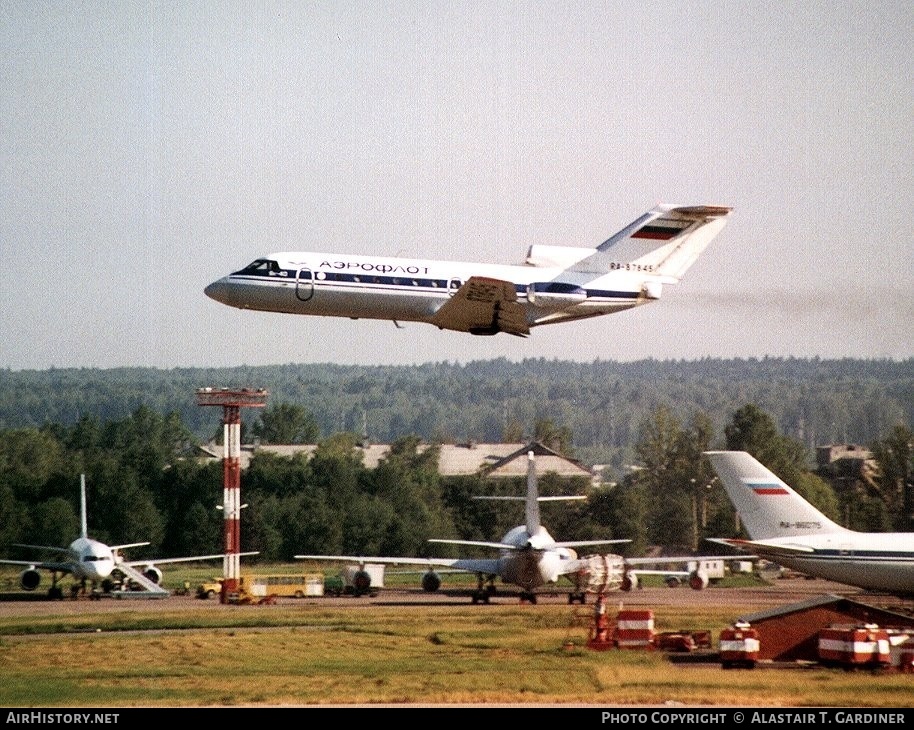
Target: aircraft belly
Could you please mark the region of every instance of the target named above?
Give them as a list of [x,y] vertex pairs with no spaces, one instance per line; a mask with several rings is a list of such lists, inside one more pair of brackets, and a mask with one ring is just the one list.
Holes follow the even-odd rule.
[[515,584],[526,590],[532,590],[544,584],[544,580],[539,567],[539,554],[518,554],[503,559],[502,576],[503,582]]
[[[427,321],[445,297],[431,292],[377,292],[372,290],[316,283],[307,299],[300,299],[295,281],[277,281],[266,283],[247,284],[243,283],[236,284],[240,289],[237,294],[230,295],[230,303],[244,309],[294,314],[409,321]],[[241,305],[234,303],[244,301]]]
[[847,556],[830,558],[778,558],[780,564],[796,571],[839,583],[858,586],[870,590],[914,594],[914,561],[887,561],[860,559],[853,561]]
[[584,302],[559,311],[532,308],[533,314],[532,325],[540,325],[560,323],[590,318],[627,310],[639,305],[644,302],[633,299],[611,303]]

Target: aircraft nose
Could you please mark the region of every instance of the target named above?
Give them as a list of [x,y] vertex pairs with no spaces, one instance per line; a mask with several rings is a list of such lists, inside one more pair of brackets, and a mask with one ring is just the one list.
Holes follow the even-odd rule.
[[225,304],[230,304],[230,297],[231,287],[228,282],[227,278],[222,278],[212,283],[205,287],[204,292],[207,296],[216,301]]

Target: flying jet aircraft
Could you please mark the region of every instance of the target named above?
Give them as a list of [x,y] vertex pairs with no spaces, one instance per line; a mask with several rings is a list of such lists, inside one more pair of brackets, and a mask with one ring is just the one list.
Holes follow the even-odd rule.
[[578,558],[576,548],[631,542],[627,540],[556,541],[541,523],[539,506],[541,502],[567,500],[584,500],[586,496],[538,496],[534,451],[528,453],[527,496],[477,496],[476,499],[523,501],[525,505],[525,524],[510,529],[499,542],[435,539],[430,542],[498,549],[500,554],[498,558],[473,559],[344,556],[340,555],[295,555],[296,559],[355,563],[363,568],[354,577],[356,593],[367,593],[370,587],[370,575],[364,569],[364,565],[421,565],[429,568],[420,581],[424,590],[434,592],[441,586],[441,579],[436,567],[451,571],[468,572],[477,574],[478,585],[471,595],[472,603],[487,603],[496,590],[495,579],[520,587],[520,601],[536,603],[536,589],[555,584],[563,577],[570,582],[572,588],[568,601],[584,603],[586,592],[601,593],[617,589],[629,590],[637,585],[637,574],[646,573],[688,577],[691,588],[700,589],[708,585],[707,576],[698,571],[662,571],[634,568],[637,564],[685,563],[696,559],[691,557],[649,558],[627,558],[614,554],[593,554]]
[[904,596],[914,596],[914,533],[866,533],[853,531],[838,525],[819,511],[750,454],[742,451],[708,451],[707,455],[721,480],[751,539],[708,538],[715,542],[735,547],[804,574],[870,590]]
[[664,284],[676,284],[725,224],[731,208],[711,205],[677,206],[657,205],[594,249],[532,244],[523,265],[503,265],[310,252],[282,252],[259,257],[244,268],[209,284],[204,291],[212,299],[235,308],[282,313],[340,317],[428,323],[443,329],[488,336],[503,332],[523,337],[535,326],[565,322],[617,312],[660,299]]
[[[29,591],[35,590],[41,583],[41,570],[50,571],[52,578],[52,584],[48,592],[50,598],[61,598],[63,593],[57,583],[62,575],[69,574],[78,581],[82,588],[111,586],[114,572],[119,571],[130,581],[151,596],[164,597],[169,593],[159,586],[162,574],[156,564],[198,561],[223,558],[223,554],[127,561],[118,553],[123,549],[148,545],[148,541],[110,546],[88,536],[87,521],[85,476],[81,474],[81,534],[67,547],[16,544],[16,547],[53,552],[60,556],[60,560],[44,561],[32,561],[0,559],[1,564],[27,566],[20,575],[20,584],[23,589]],[[241,554],[254,555],[255,551]]]

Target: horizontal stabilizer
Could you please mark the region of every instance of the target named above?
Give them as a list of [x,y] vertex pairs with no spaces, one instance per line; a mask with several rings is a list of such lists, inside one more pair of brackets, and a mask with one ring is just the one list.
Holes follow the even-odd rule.
[[519,547],[513,544],[498,542],[478,541],[474,541],[450,539],[429,539],[428,542],[469,546],[491,548],[509,550],[515,550]]
[[770,544],[765,542],[740,539],[718,538],[705,538],[709,541],[756,553],[760,556],[767,558],[773,556],[799,556],[805,554],[812,554],[816,551],[810,546],[798,544]]

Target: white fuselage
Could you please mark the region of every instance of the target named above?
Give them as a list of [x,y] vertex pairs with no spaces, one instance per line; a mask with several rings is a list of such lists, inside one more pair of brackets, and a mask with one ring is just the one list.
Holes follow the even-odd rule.
[[275,253],[258,260],[263,265],[251,266],[222,278],[206,287],[205,293],[214,300],[237,308],[281,313],[404,321],[429,322],[444,304],[472,275],[513,282],[518,300],[524,307],[529,326],[597,316],[626,309],[659,298],[660,284],[648,288],[644,283],[652,278],[649,273],[626,270],[632,264],[618,263],[619,269],[604,274],[590,274],[553,267],[487,264],[315,253]]
[[107,579],[111,574],[115,566],[115,560],[112,549],[105,544],[89,538],[79,537],[69,547],[70,558],[73,562],[72,575],[77,578],[97,582]]
[[507,532],[501,541],[505,544],[517,545],[517,549],[512,550],[508,549],[502,550],[499,559],[499,576],[504,583],[518,585],[528,592],[544,585],[555,583],[565,572],[563,563],[576,558],[576,554],[571,549],[554,546],[554,540],[545,528],[540,527],[538,532],[531,537],[524,526],[518,526]]
[[[757,553],[793,570],[825,579],[866,589],[902,595],[914,595],[914,533],[864,533],[848,531],[804,536],[801,540],[794,538],[776,538],[754,541],[750,549]],[[813,552],[786,555],[776,551],[766,557],[763,545],[792,547],[800,544],[812,548]]]

